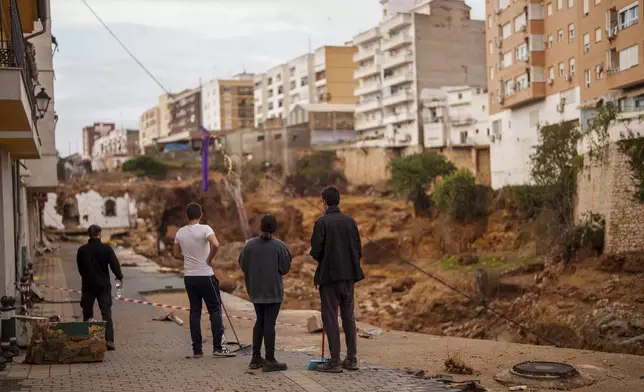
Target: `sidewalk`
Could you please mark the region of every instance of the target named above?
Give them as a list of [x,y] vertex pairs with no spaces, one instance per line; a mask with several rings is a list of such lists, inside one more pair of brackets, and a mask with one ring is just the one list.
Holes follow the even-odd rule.
[[[226,359],[218,359],[207,356],[201,359],[184,359],[190,352],[189,336],[183,328],[173,323],[159,322],[151,319],[162,314],[158,308],[115,301],[113,310],[116,327],[116,352],[107,352],[104,362],[93,364],[34,366],[20,364],[21,358],[0,375],[0,390],[4,392],[35,390],[45,392],[126,391],[277,391],[406,391],[446,392],[451,390],[435,381],[418,379],[395,370],[377,366],[364,366],[361,371],[330,375],[307,371],[305,366],[312,357],[304,353],[278,352],[278,358],[288,364],[289,371],[277,373],[265,373],[247,370],[248,356]],[[60,287],[79,288],[80,283],[75,264],[76,245],[63,244],[58,254],[48,258],[36,267],[40,282]],[[42,290],[46,298],[56,303],[43,304],[37,313],[44,315],[59,314],[66,320],[81,319],[79,303],[67,303],[78,299],[78,295],[47,289]],[[151,290],[156,283],[158,289],[165,287],[167,278],[131,268],[125,268],[125,296],[140,298],[132,289]],[[94,317],[101,317],[97,308]]]

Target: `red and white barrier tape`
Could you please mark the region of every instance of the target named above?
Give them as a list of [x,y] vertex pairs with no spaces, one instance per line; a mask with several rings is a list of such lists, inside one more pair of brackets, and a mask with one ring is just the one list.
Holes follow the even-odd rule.
[[[188,308],[171,305],[157,303],[148,301],[129,298],[121,297],[113,297],[114,299],[125,302],[152,306],[169,309],[175,310],[190,311],[190,309]],[[81,294],[83,293],[79,290],[64,288],[39,283],[35,286],[38,286],[61,291]],[[254,322],[256,318],[250,317],[238,316],[234,315],[230,315],[231,319],[232,318]],[[287,326],[296,327],[302,327],[294,324],[278,322],[278,324]],[[205,311],[201,313],[207,314],[209,312]]]

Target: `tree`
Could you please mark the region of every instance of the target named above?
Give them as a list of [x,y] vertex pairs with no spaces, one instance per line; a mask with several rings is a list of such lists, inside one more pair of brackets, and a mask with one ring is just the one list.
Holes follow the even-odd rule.
[[485,215],[486,211],[486,206],[487,188],[483,186],[477,186],[474,175],[468,169],[460,169],[448,175],[436,184],[432,197],[433,201],[441,211],[446,213],[456,220],[463,221],[470,219],[478,218]]
[[431,200],[427,195],[426,186],[434,182],[437,177],[447,175],[455,170],[455,166],[443,156],[435,153],[425,153],[421,154],[413,155],[397,158],[392,160],[389,166],[391,174],[389,182],[390,186],[398,193],[405,196],[409,201],[413,202],[416,214],[422,215],[426,213],[431,206]]

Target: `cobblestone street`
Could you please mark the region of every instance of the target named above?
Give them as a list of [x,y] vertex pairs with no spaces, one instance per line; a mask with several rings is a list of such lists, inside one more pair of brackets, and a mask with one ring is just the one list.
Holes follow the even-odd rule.
[[[393,369],[376,366],[363,365],[363,369],[357,372],[330,375],[307,371],[305,366],[312,357],[305,353],[278,352],[278,358],[288,364],[290,370],[279,373],[265,373],[247,370],[248,355],[230,359],[217,359],[207,355],[200,359],[185,359],[190,347],[188,335],[183,328],[173,323],[158,322],[151,319],[162,314],[157,308],[115,301],[114,311],[117,350],[106,354],[104,362],[92,364],[37,366],[22,364],[22,357],[4,371],[0,373],[0,390],[4,392],[23,391],[61,392],[76,391],[238,391],[412,391],[443,392],[451,390],[434,381],[418,379]],[[81,285],[75,269],[75,246],[63,245],[58,257],[52,257],[37,267],[41,282],[55,286],[76,288]],[[80,315],[79,303],[71,303],[79,297],[43,288],[46,298],[56,303],[43,304],[37,312],[44,315],[61,314],[65,320],[72,320]],[[126,269],[124,287],[140,289],[137,277],[131,274],[132,269]],[[126,291],[127,296],[136,298],[136,293]]]

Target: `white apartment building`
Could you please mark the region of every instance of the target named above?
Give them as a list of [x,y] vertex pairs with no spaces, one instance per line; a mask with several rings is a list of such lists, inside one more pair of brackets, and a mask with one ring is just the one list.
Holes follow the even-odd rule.
[[136,154],[139,137],[138,132],[139,131],[122,129],[115,129],[106,136],[101,137],[96,140],[94,146],[93,153],[93,157],[131,156]]
[[161,120],[160,122],[161,115],[159,105],[147,110],[140,116],[139,123],[139,143],[142,154],[146,146],[147,147],[154,146],[158,138],[160,138]]
[[459,86],[455,87],[445,87],[438,89],[423,89],[420,96],[422,105],[422,115],[424,134],[424,146],[428,148],[489,146],[492,136],[488,116],[488,95],[486,89],[468,86]]
[[315,85],[311,83],[315,78],[314,63],[314,54],[308,53],[284,64],[279,65],[262,74],[256,75],[254,80],[255,122],[256,127],[268,119],[286,119],[290,110],[298,103],[309,103],[314,93]]
[[383,0],[383,18],[379,25],[354,37],[353,44],[359,48],[353,59],[358,65],[354,75],[359,82],[354,94],[360,98],[356,111],[356,129],[359,133],[357,147],[406,147],[413,151],[423,149],[424,139],[419,92],[424,89],[463,85],[486,86],[485,59],[485,21],[470,20],[470,7],[460,0],[427,1],[413,0]]
[[201,93],[202,95],[201,103],[202,107],[201,111],[202,115],[202,125],[209,130],[218,131],[222,129],[221,102],[221,93],[219,80],[212,80],[202,85]]

